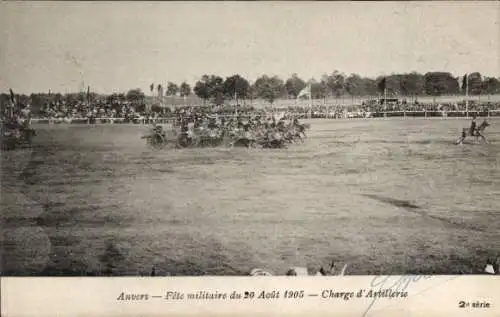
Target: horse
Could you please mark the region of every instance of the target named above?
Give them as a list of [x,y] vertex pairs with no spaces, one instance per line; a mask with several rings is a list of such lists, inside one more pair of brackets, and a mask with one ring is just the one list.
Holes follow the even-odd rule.
[[253,148],[257,147],[257,140],[259,136],[259,131],[255,131],[248,128],[246,129],[237,128],[232,126],[225,126],[223,132],[223,136],[227,147],[231,148],[236,147],[240,147]]
[[461,137],[454,143],[457,144],[462,144],[466,137],[469,136],[474,137],[474,141],[477,142],[480,137],[485,143],[486,139],[482,133],[486,130],[485,129],[490,125],[485,119],[482,123],[473,130],[471,130],[468,128],[463,128]]
[[307,137],[305,133],[305,131],[309,130],[310,128],[310,124],[302,124],[298,123],[300,124],[295,124],[295,125],[298,129],[299,136],[301,134],[305,138]]
[[304,142],[303,136],[304,138],[306,137],[305,133],[306,127],[302,127],[294,125],[293,125],[289,127],[288,134],[292,142],[298,141],[302,143]]
[[215,147],[221,144],[223,141],[224,134],[222,130],[218,128],[215,128],[211,129],[205,129],[196,131],[198,135],[200,141],[196,144],[199,146],[205,147],[203,146]]
[[2,137],[1,135],[2,143],[2,148],[5,150],[10,150],[14,149],[18,146],[23,146],[21,145],[26,144],[31,147],[34,136],[36,136],[36,131],[31,128],[19,127],[11,128],[13,127],[4,126],[2,129]]
[[146,139],[148,145],[155,149],[163,149],[166,145],[167,144],[166,135],[164,131],[153,128],[151,133],[152,134],[141,137],[141,139]]
[[155,149],[162,149],[166,146],[168,142],[167,135],[167,131],[161,125],[157,125],[154,121],[152,127],[150,131],[150,134],[145,136],[141,137],[141,139],[146,139],[148,145]]
[[33,128],[24,128],[21,133],[24,138],[24,141],[30,146],[32,145],[32,141],[35,136],[37,135],[36,132]]
[[196,134],[189,130],[190,131],[182,131],[178,134],[176,142],[176,148],[184,148],[195,147],[197,146],[199,142],[199,138]]
[[254,138],[240,137],[230,141],[229,146],[230,148],[235,147],[255,148],[256,148],[258,144],[256,140]]
[[490,126],[490,125],[485,119],[476,129],[475,134],[474,132],[475,141],[476,141],[480,138],[484,141],[482,142],[486,142],[486,139],[482,133],[484,132],[486,128]]
[[269,131],[263,138],[259,140],[260,145],[264,148],[273,148],[271,149],[285,148],[286,146],[286,140],[284,136],[281,132],[277,131]]

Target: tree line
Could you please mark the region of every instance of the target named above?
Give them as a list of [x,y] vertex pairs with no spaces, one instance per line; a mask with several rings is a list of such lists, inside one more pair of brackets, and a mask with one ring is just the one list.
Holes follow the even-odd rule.
[[[172,97],[176,96],[185,97],[194,95],[202,99],[204,103],[222,104],[226,100],[233,100],[237,102],[241,100],[262,99],[272,103],[279,99],[296,99],[304,88],[310,87],[310,95],[311,99],[338,98],[346,96],[359,97],[380,95],[414,97],[466,94],[466,89],[469,95],[483,95],[500,93],[500,78],[482,76],[479,72],[470,73],[466,76],[455,77],[450,72],[430,72],[422,74],[416,72],[401,74],[393,74],[376,78],[363,77],[356,74],[347,75],[338,71],[334,71],[330,74],[323,75],[320,80],[312,79],[306,81],[294,73],[285,80],[277,76],[262,75],[252,83],[242,76],[237,74],[224,78],[214,74],[204,74],[192,87],[186,82],[179,84],[169,82],[164,86],[160,84],[156,85],[152,83],[149,88],[150,97]],[[98,100],[113,104],[126,101],[136,104],[144,104],[148,96],[139,88],[129,90],[127,93],[114,93],[110,95],[101,95],[88,91],[79,93],[61,94],[41,93],[28,95],[16,95],[16,99],[21,103],[42,104],[55,102],[64,98],[67,103],[88,102]],[[11,96],[4,93],[0,95],[1,104],[5,104]]]
[[213,74],[205,74],[196,82],[192,90],[189,84],[184,82],[179,86],[171,82],[167,84],[165,92],[163,86],[151,84],[150,90],[153,95],[160,96],[188,96],[194,94],[205,102],[220,104],[225,100],[262,99],[271,103],[279,99],[296,99],[303,89],[309,85],[311,99],[337,98],[345,96],[357,97],[382,95],[411,97],[426,96],[456,95],[468,93],[470,95],[484,95],[500,93],[500,78],[482,76],[478,71],[457,78],[448,72],[430,72],[422,74],[416,72],[401,74],[393,74],[376,78],[363,77],[356,74],[347,75],[338,71],[334,71],[330,74],[322,76],[320,80],[312,79],[306,81],[294,73],[285,80],[277,76],[262,75],[252,83],[239,74],[224,78]]

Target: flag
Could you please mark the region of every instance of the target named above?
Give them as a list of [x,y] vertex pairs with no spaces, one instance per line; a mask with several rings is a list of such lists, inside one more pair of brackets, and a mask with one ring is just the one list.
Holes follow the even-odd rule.
[[310,99],[311,99],[311,84],[309,83],[306,87],[301,90],[297,96],[297,99],[299,99],[304,96],[305,96]]
[[485,268],[484,272],[490,274],[495,274],[495,270],[493,266],[494,265],[488,264],[487,264]]

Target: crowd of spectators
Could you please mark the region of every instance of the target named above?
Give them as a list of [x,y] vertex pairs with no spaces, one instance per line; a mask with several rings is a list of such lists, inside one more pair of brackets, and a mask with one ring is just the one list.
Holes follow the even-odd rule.
[[[430,116],[437,114],[444,116],[451,113],[462,113],[466,112],[477,113],[500,112],[500,103],[487,102],[479,103],[476,101],[469,101],[467,105],[465,102],[445,103],[423,103],[415,102],[409,103],[397,100],[385,103],[381,102],[372,103],[366,102],[356,105],[350,105],[346,106],[337,104],[328,105],[320,103],[311,105],[313,107],[298,107],[276,108],[273,110],[283,111],[304,117],[321,118],[367,117],[380,115],[384,113],[392,113],[393,115],[418,114],[425,115],[427,112]],[[271,107],[266,110],[270,111]]]
[[72,103],[68,103],[63,100],[47,105],[39,112],[38,117],[45,119],[83,119],[106,118],[123,118],[132,120],[141,116],[141,112],[136,109],[136,107],[127,102],[113,103],[107,103],[103,101],[99,101],[91,103],[82,102],[80,101]]
[[280,107],[278,101],[272,106],[261,108],[255,108],[249,105],[186,105],[173,108],[154,105],[149,107],[144,104],[125,101],[113,101],[97,99],[90,103],[81,101],[68,102],[63,100],[48,104],[32,114],[32,118],[54,120],[92,120],[104,118],[129,122],[159,118],[193,118],[199,116],[216,114],[225,116],[238,114],[243,116],[262,115],[272,112],[284,112],[286,116],[292,116],[306,118],[333,118],[358,117],[368,117],[387,112],[400,112],[404,113],[419,112],[437,113],[470,112],[486,113],[489,111],[500,112],[500,103],[471,101],[467,104],[463,102],[447,103],[430,103],[408,102],[395,99],[391,99],[384,102],[380,100],[366,101],[356,105],[327,104],[323,102],[313,101],[312,106],[296,106]]

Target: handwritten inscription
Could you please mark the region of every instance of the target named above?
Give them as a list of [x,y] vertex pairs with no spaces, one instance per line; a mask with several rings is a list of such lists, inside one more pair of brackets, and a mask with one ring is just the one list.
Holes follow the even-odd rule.
[[374,277],[370,284],[371,289],[368,292],[367,297],[373,298],[366,310],[362,315],[362,317],[365,317],[372,308],[378,299],[383,298],[387,298],[400,297],[404,298],[408,296],[407,290],[409,286],[423,280],[429,279],[433,276],[427,275],[418,275],[416,276],[378,276]]

